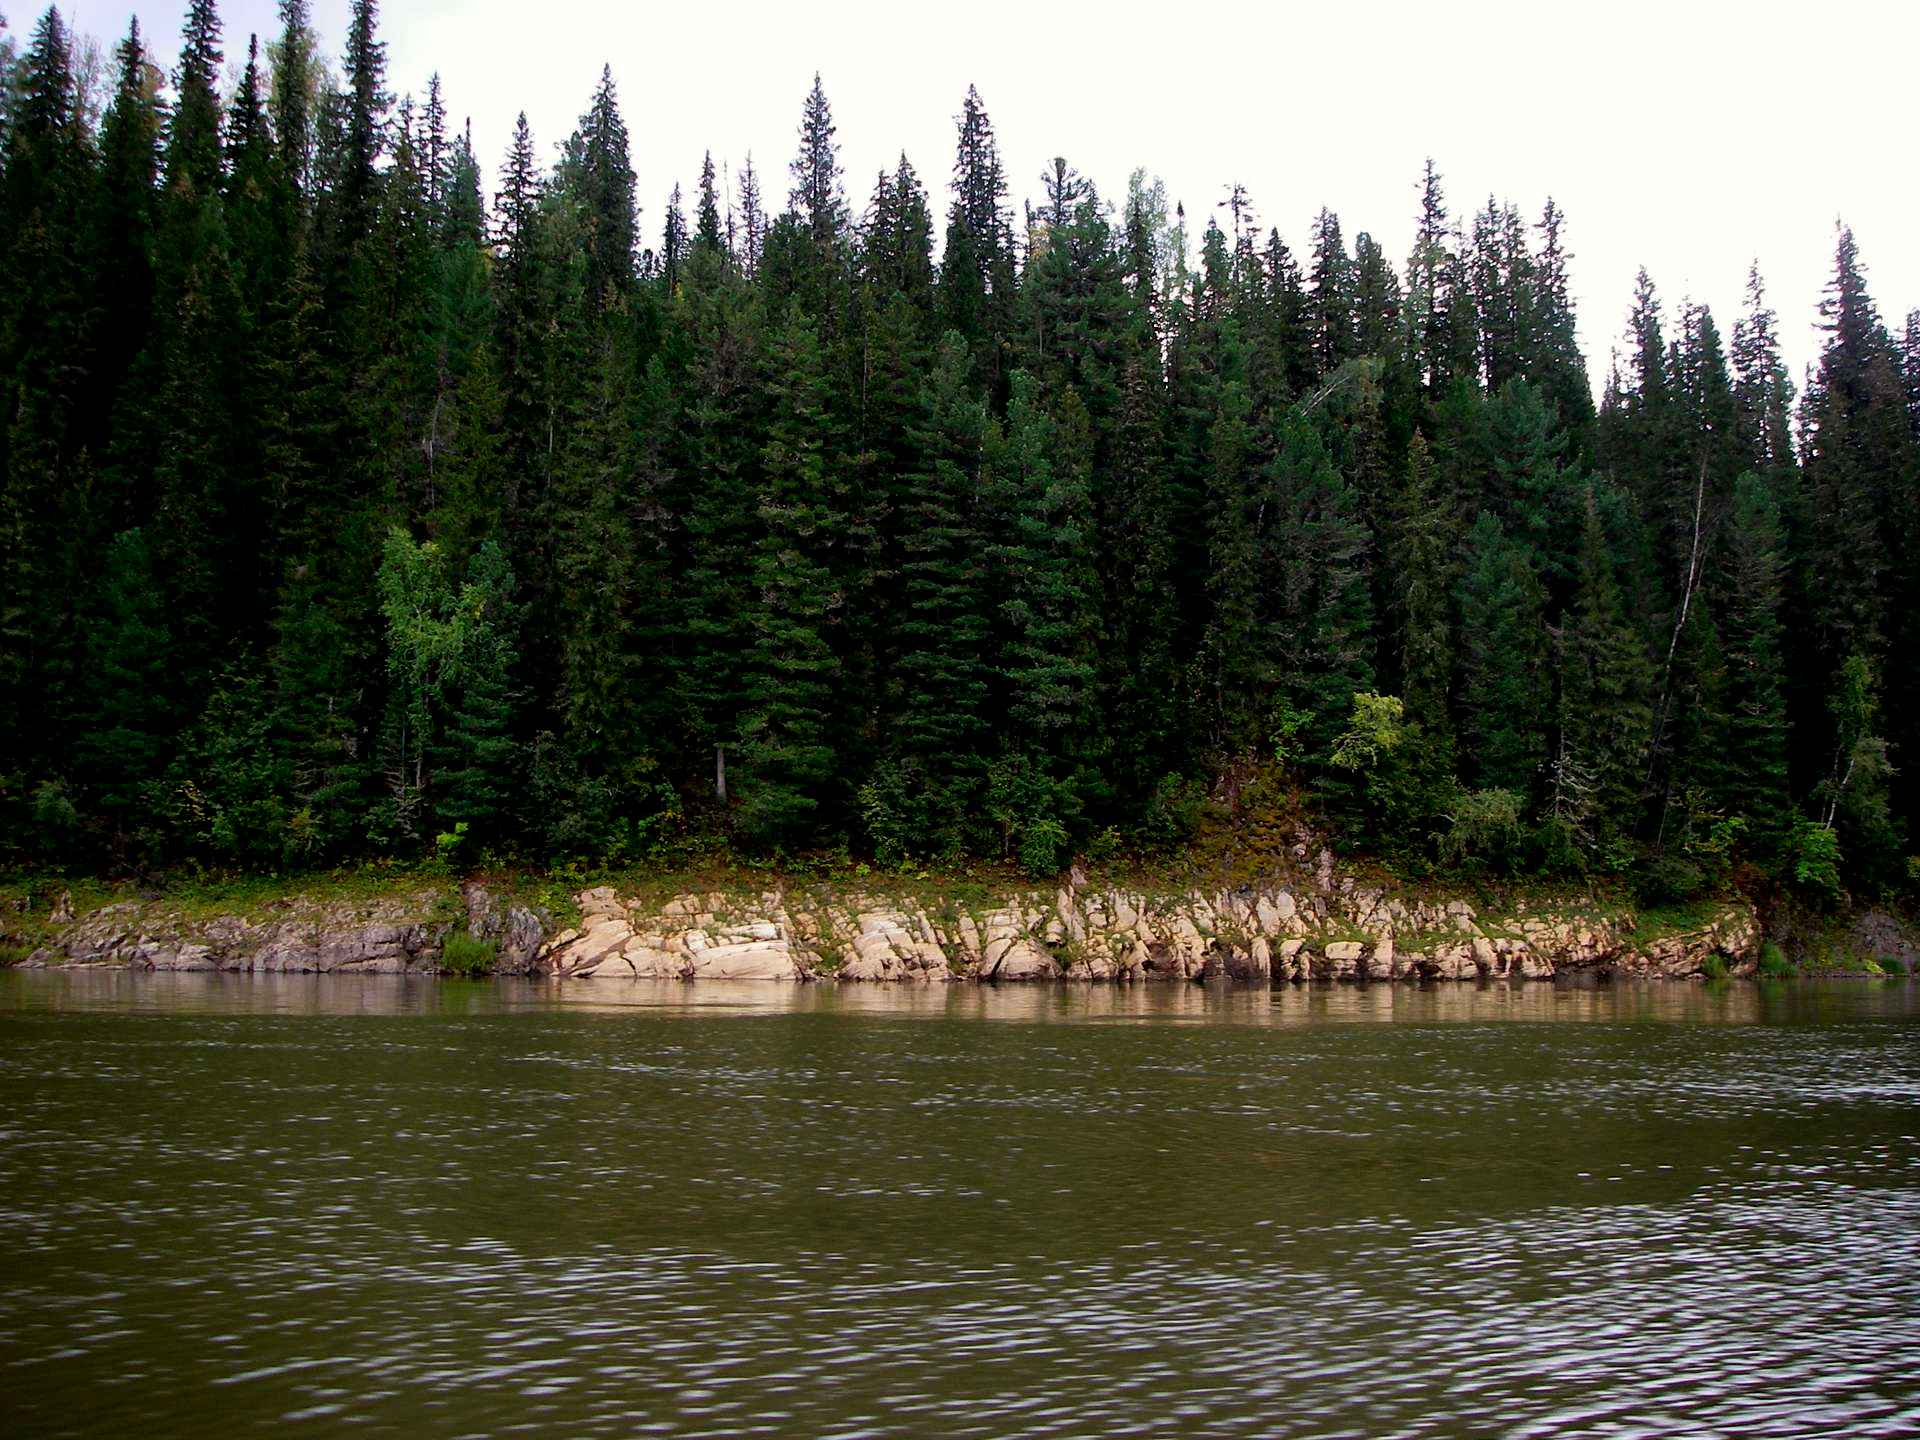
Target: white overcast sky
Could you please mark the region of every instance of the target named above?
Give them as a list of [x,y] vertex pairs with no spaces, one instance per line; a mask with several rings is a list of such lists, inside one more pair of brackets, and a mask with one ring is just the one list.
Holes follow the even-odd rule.
[[[1881,313],[1896,330],[1920,299],[1920,142],[1912,123],[1920,0],[1464,0],[1459,3],[1066,5],[975,0],[952,3],[620,3],[616,0],[390,0],[381,17],[393,91],[420,93],[439,70],[453,115],[470,118],[490,188],[516,112],[524,107],[545,156],[571,131],[604,62],[612,64],[632,138],[647,244],[656,244],[666,194],[677,179],[691,192],[704,148],[735,164],[751,149],[771,194],[783,199],[801,100],[818,68],[833,107],[856,214],[877,170],[905,150],[943,210],[957,112],[967,84],[979,85],[1020,204],[1052,155],[1063,154],[1117,202],[1135,165],[1163,177],[1197,233],[1236,179],[1297,253],[1321,204],[1340,214],[1347,237],[1368,229],[1400,263],[1409,251],[1422,161],[1434,156],[1456,213],[1500,195],[1534,218],[1550,193],[1568,215],[1582,343],[1599,385],[1624,324],[1636,268],[1649,267],[1672,321],[1684,297],[1706,301],[1730,337],[1750,259],[1760,260],[1796,379],[1815,352],[1814,312],[1831,264],[1836,217],[1853,225]],[[111,41],[136,12],[152,47],[171,65],[186,0],[70,0],[64,12],[80,31]],[[249,31],[267,40],[278,28],[273,0],[226,0],[221,9],[229,61],[243,59]],[[323,44],[337,56],[349,0],[313,0]],[[0,0],[17,33],[37,14],[19,0]]]

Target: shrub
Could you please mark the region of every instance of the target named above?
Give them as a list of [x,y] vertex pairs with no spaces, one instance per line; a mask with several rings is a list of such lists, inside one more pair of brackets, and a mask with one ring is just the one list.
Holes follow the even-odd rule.
[[1031,818],[1022,831],[1019,846],[1019,857],[1023,868],[1032,879],[1043,879],[1057,874],[1065,863],[1069,840],[1065,827],[1052,815],[1042,815]]
[[1496,788],[1462,792],[1449,818],[1452,825],[1439,844],[1443,863],[1458,866],[1482,866],[1503,872],[1513,869],[1524,840],[1522,797],[1514,790]]
[[1159,781],[1150,799],[1140,828],[1142,839],[1151,846],[1170,849],[1186,842],[1198,828],[1207,801],[1206,786],[1187,777],[1170,773]]
[[1787,842],[1786,859],[1789,874],[1795,886],[1821,902],[1830,903],[1838,899],[1841,884],[1839,871],[1841,851],[1838,837],[1833,827],[1803,818],[1796,822]]
[[1727,964],[1723,957],[1717,954],[1711,954],[1702,962],[1700,974],[1709,981],[1726,979],[1729,973]]
[[1763,943],[1758,962],[1758,974],[1763,977],[1776,978],[1790,977],[1798,973],[1796,968],[1776,942],[1770,940]]
[[1691,858],[1669,852],[1663,852],[1649,858],[1635,883],[1636,898],[1642,906],[1649,907],[1685,902],[1698,898],[1710,888],[1711,880],[1705,870]]
[[1003,853],[1015,856],[1029,875],[1038,880],[1058,873],[1068,857],[1072,840],[1069,824],[1077,818],[1079,808],[1071,786],[1054,780],[1027,756],[1014,756],[998,762],[990,769],[984,809],[988,817],[1000,828]]
[[443,941],[439,967],[446,973],[470,977],[478,977],[490,973],[497,956],[497,941],[475,937],[463,929],[449,933]]

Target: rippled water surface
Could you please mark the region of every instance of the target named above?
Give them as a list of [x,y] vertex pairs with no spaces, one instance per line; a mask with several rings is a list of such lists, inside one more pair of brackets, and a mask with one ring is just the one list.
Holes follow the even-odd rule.
[[1910,985],[1208,991],[1193,987],[915,990],[588,982],[563,992],[518,984],[0,973],[0,1432],[19,1436],[313,1434],[889,1437],[1167,1436],[1867,1436],[1920,1434],[1920,992]]

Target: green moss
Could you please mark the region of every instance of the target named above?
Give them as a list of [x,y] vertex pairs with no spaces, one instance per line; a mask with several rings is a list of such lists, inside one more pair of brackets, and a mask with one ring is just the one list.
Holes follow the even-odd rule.
[[1710,901],[1691,901],[1676,904],[1651,907],[1637,913],[1635,926],[1625,936],[1629,944],[1643,946],[1673,935],[1701,930],[1712,924],[1724,909],[1723,905]]

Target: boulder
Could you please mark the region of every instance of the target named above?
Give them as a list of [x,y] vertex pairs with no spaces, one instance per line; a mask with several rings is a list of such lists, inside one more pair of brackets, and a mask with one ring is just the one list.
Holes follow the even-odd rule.
[[694,953],[686,971],[687,978],[777,980],[799,980],[807,978],[807,973],[797,962],[788,942],[782,939],[768,941],[750,940],[746,942],[708,946]]

